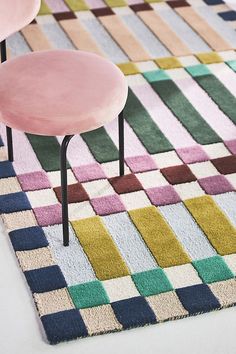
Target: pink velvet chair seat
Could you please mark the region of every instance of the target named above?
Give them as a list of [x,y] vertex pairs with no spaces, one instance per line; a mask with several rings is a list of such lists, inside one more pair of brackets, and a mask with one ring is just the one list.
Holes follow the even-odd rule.
[[95,129],[116,118],[123,108],[127,98],[127,85],[124,75],[115,65],[103,58],[92,53],[68,50],[54,50],[56,51],[35,52],[12,59],[0,65],[0,119],[5,125],[25,132],[43,135],[71,135],[88,131]]
[[0,42],[21,29],[30,23],[34,19],[38,12],[41,4],[41,0],[8,0],[6,1],[0,0]]

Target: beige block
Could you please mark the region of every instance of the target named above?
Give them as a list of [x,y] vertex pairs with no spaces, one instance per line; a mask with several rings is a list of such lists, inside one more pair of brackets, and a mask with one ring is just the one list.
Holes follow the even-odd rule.
[[79,21],[79,19],[70,19],[66,20],[60,21],[61,26],[67,34],[70,39],[75,46],[77,48],[81,50],[82,50],[95,53],[99,55],[104,56],[104,54],[97,45],[93,38],[90,35],[82,25]]
[[6,178],[0,179],[0,193],[1,195],[5,195],[7,194],[19,192],[22,190],[20,185],[16,177],[8,177],[10,178]]
[[54,290],[49,292],[41,293],[35,293],[34,296],[35,301],[40,315],[41,316],[62,311],[73,309],[75,308],[69,294],[67,289],[65,287],[64,289]]
[[213,293],[217,298],[222,306],[226,306],[233,305],[235,302],[236,304],[236,279],[230,279],[230,280],[214,283],[209,285],[210,288]]
[[55,262],[52,256],[50,249],[47,247],[37,249],[33,250],[21,251],[17,251],[16,254],[19,261],[21,267],[23,271],[27,271],[29,270],[36,269],[53,265],[55,264]]
[[188,315],[188,311],[185,310],[177,296],[175,292],[173,290],[172,292],[162,293],[158,295],[151,296],[147,298],[146,299],[154,312],[156,316],[159,321],[163,321],[168,319],[172,319],[185,316]]
[[117,15],[110,15],[101,17],[99,18],[102,24],[128,56],[132,61],[140,61],[147,60],[151,59],[150,55],[146,51],[138,40],[129,29],[121,20]]
[[18,229],[30,227],[38,225],[33,212],[32,210],[28,210],[26,211],[16,212],[8,214],[2,214],[2,219],[5,226],[8,232]]
[[53,48],[52,44],[49,42],[47,38],[42,31],[39,25],[37,24],[31,24],[22,29],[21,31],[27,42],[33,51],[37,51],[48,50]]
[[152,11],[141,11],[137,13],[142,20],[160,40],[168,49],[173,55],[178,56],[182,56],[189,55],[192,53],[189,49],[169,26],[156,12]]
[[118,322],[112,309],[111,305],[104,305],[102,306],[101,306],[90,308],[80,310],[81,315],[83,319],[88,330],[89,335],[92,335],[106,332],[111,331],[120,330],[122,329],[122,325]]

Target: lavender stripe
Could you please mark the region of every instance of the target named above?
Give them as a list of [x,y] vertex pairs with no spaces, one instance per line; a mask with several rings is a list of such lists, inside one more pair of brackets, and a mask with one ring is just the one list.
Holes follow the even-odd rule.
[[132,86],[132,89],[141,102],[143,104],[150,115],[167,138],[175,148],[180,148],[197,145],[195,141],[187,131],[157,95],[148,83],[140,85],[136,86],[136,85]]

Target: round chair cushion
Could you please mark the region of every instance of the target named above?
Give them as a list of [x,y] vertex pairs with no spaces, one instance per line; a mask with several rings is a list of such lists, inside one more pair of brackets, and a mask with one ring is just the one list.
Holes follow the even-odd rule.
[[41,135],[71,135],[78,134],[98,128],[117,117],[124,107],[127,97],[128,87],[123,73],[111,62],[97,55],[85,52],[69,50],[55,50],[51,51],[35,52],[14,58],[0,65],[0,120],[8,126],[26,132]]
[[0,42],[5,39],[9,36],[18,31],[30,23],[36,16],[39,11],[41,3],[41,0],[0,0]]

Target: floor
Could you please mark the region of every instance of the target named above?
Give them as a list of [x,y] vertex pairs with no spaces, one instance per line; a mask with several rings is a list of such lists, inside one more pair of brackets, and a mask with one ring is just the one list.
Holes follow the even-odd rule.
[[19,268],[7,236],[0,225],[0,267],[1,271],[0,300],[0,344],[1,352],[9,354],[39,354],[54,353],[61,354],[68,353],[92,354],[96,353],[109,354],[123,353],[146,354],[158,353],[159,354],[185,353],[198,354],[236,354],[235,330],[236,326],[236,308],[232,308],[214,312],[192,318],[188,318],[180,320],[128,331],[79,340],[54,346],[50,346],[45,342],[33,304],[31,295],[27,288],[22,274]]

